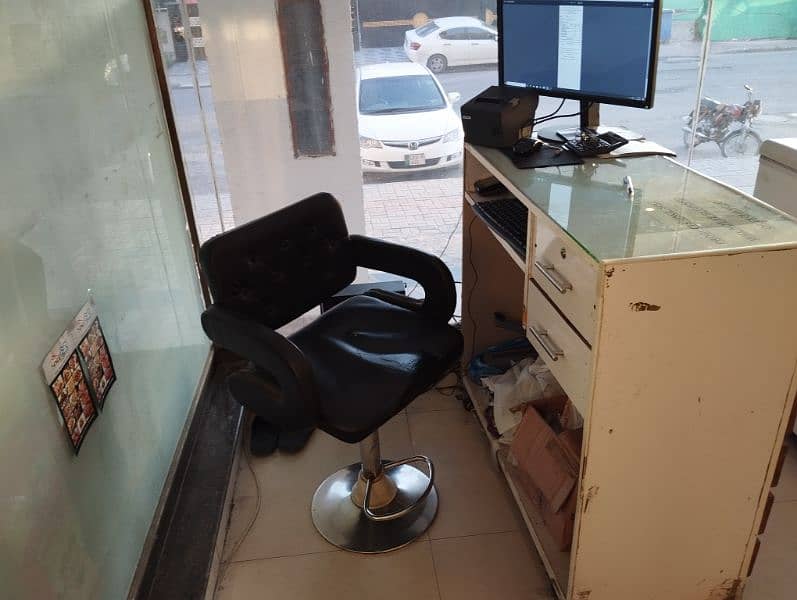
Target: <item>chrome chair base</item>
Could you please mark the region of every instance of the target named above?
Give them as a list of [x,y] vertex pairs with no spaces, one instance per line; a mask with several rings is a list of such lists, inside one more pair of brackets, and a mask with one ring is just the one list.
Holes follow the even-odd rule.
[[[371,507],[374,516],[386,516],[403,512],[407,507],[412,507],[410,511],[402,516],[388,520],[375,520],[366,516],[362,508],[356,504],[352,497],[363,467],[363,463],[355,463],[332,474],[319,487],[314,495],[312,503],[312,519],[319,533],[332,544],[347,550],[362,553],[381,553],[397,549],[407,545],[420,536],[431,524],[437,512],[438,504],[437,493],[433,486],[429,492],[430,478],[421,470],[408,464],[400,464],[382,471],[382,476],[390,478],[396,487],[395,497],[387,504],[378,508]],[[385,465],[390,465],[388,461],[380,461]]]

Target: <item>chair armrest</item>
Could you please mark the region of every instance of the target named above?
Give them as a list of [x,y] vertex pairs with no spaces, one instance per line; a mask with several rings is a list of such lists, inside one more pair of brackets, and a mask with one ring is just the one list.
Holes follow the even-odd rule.
[[425,292],[425,299],[421,301],[386,292],[371,291],[369,294],[396,305],[415,310],[431,318],[446,321],[450,320],[456,306],[456,288],[450,271],[443,261],[432,255],[412,248],[359,235],[353,235],[349,237],[352,244],[354,259],[358,266],[384,271],[416,280]]
[[300,349],[288,339],[266,326],[216,306],[211,306],[202,315],[202,327],[213,343],[232,352],[253,363],[257,370],[247,372],[243,371],[230,375],[227,380],[233,397],[256,413],[277,425],[289,428],[299,428],[316,422],[319,412],[319,405],[312,367]]

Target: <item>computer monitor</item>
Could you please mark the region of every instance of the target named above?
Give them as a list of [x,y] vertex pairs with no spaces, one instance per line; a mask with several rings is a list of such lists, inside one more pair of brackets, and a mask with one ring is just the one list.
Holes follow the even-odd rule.
[[543,95],[579,100],[583,102],[598,102],[646,108],[653,107],[661,0],[499,0],[499,51],[500,81],[502,85],[534,89]]

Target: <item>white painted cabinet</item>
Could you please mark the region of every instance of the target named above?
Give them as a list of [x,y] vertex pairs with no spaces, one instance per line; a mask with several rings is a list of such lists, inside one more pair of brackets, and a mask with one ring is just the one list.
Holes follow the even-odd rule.
[[[797,217],[797,138],[768,139],[762,144],[754,196],[777,208]],[[797,435],[797,423],[792,431]]]
[[[538,515],[519,489],[504,450],[496,443],[497,456],[560,598],[571,600],[694,600],[741,598],[766,520],[770,488],[774,485],[796,393],[797,341],[797,222],[761,202],[666,159],[655,157],[520,171],[498,150],[466,146],[463,254],[463,331],[466,342],[465,360],[484,347],[513,335],[494,324],[495,311],[522,322],[530,340],[585,418],[575,532],[570,552],[556,550]],[[527,257],[519,256],[476,215],[471,204],[483,200],[473,190],[473,182],[488,175],[497,176],[529,209]],[[630,174],[637,193],[630,199],[622,180]],[[477,408],[485,406],[481,391],[468,385]]]
[[754,196],[792,215],[797,215],[797,138],[769,139],[762,143]]

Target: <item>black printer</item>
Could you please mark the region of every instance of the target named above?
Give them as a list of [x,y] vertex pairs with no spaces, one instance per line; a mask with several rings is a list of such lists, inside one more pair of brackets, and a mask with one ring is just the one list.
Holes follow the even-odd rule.
[[499,148],[510,147],[519,139],[521,130],[530,124],[534,117],[539,99],[536,91],[504,86],[491,86],[461,106],[461,116],[464,130],[465,142],[485,146]]

